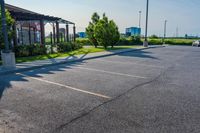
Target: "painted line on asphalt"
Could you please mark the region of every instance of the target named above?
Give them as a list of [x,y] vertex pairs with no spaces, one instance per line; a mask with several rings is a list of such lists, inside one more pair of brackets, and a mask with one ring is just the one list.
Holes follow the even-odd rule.
[[35,80],[47,83],[59,86],[72,90],[79,92],[80,92],[91,95],[103,98],[107,99],[111,99],[111,97],[101,94],[88,91],[76,88],[69,86],[54,82],[39,78],[34,77],[19,73],[16,74],[27,77]]
[[144,77],[140,76],[132,75],[121,73],[109,71],[102,70],[98,69],[90,68],[82,67],[78,67],[74,66],[73,68],[76,68],[90,71],[94,71],[104,73],[110,74],[114,75],[123,76],[134,78],[148,79],[147,78],[149,77]]
[[115,61],[111,61],[100,59],[96,60],[93,61],[97,62],[99,61],[111,63],[124,64],[131,64],[140,66],[144,66],[158,68],[164,68],[164,67],[152,65],[141,64],[132,62],[125,62]]

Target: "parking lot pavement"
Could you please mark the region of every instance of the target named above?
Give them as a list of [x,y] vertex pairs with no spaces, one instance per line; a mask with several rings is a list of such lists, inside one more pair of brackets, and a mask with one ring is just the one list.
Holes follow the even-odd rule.
[[200,126],[200,118],[198,114],[200,110],[199,106],[200,98],[200,88],[199,83],[200,79],[199,62],[200,49],[190,47],[170,46],[168,47],[151,49],[140,51],[129,52],[117,55],[107,57],[84,61],[43,68],[16,74],[3,76],[0,77],[0,86],[3,93],[0,103],[0,131],[10,132],[35,133],[44,132],[51,133],[64,132],[77,133],[81,132],[88,133],[100,133],[105,132],[112,133],[131,132],[129,133],[137,132],[159,133],[164,132],[169,133],[199,132]]

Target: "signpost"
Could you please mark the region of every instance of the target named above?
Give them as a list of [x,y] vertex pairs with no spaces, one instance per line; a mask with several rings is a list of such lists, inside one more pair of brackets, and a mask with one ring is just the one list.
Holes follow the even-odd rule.
[[8,39],[7,25],[6,20],[5,5],[5,4],[4,0],[0,0],[1,9],[2,23],[2,31],[4,39],[5,50],[1,51],[1,58],[3,63],[3,67],[8,68],[12,68],[16,66],[15,61],[15,55],[14,53],[10,51]]

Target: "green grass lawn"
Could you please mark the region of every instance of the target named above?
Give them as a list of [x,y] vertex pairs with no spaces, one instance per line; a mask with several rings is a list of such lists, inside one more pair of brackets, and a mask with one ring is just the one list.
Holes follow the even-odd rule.
[[[16,58],[16,62],[19,63],[26,62],[30,62],[38,60],[52,59],[53,58],[66,57],[74,55],[78,55],[85,54],[94,53],[107,51],[114,50],[126,49],[133,48],[139,48],[143,46],[115,46],[114,48],[110,48],[110,47],[106,49],[105,49],[102,47],[95,48],[91,46],[92,47],[85,47],[81,49],[69,52],[63,53],[58,53],[52,54],[42,55],[27,57],[20,57]],[[0,63],[1,65],[1,60]]]

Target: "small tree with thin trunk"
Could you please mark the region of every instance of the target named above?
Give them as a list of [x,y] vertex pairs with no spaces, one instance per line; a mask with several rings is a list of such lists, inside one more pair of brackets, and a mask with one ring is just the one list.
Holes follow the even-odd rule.
[[106,48],[109,46],[115,47],[113,46],[118,42],[120,38],[120,34],[118,30],[118,28],[114,21],[112,20],[108,20],[108,17],[104,14],[103,13],[103,18],[99,20],[97,24],[95,25],[94,30],[94,36],[97,41],[99,45],[104,46],[104,48]]
[[95,12],[92,16],[91,19],[92,19],[91,23],[90,21],[88,27],[86,29],[86,33],[88,38],[92,44],[96,47],[98,46],[98,43],[95,37],[94,36],[94,28],[95,26],[98,22],[100,18],[100,16]]

